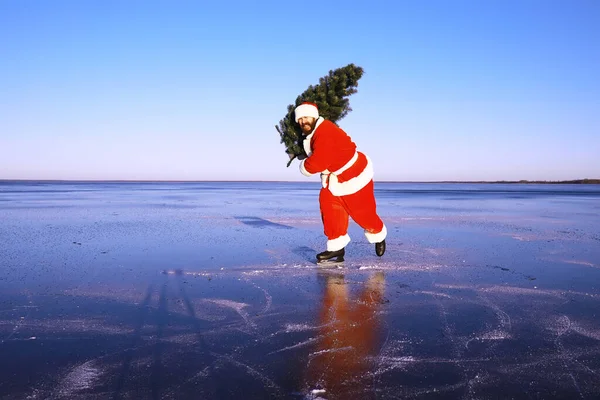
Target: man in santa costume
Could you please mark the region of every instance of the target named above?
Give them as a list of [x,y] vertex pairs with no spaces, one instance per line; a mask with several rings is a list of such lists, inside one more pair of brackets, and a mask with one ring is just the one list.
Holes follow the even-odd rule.
[[334,123],[319,116],[317,104],[305,102],[295,108],[295,120],[299,125],[305,138],[303,142],[304,149],[308,157],[300,162],[300,172],[306,176],[310,176],[320,172],[322,184],[319,199],[321,215],[324,227],[324,234],[328,237],[327,250],[316,255],[319,262],[332,261],[343,261],[346,245],[351,241],[347,232],[350,216],[362,228],[368,241],[375,244],[375,253],[381,257],[386,249],[385,239],[387,235],[386,227],[376,211],[376,203],[374,194],[373,171],[372,163],[368,156],[358,151],[356,145],[346,133]]

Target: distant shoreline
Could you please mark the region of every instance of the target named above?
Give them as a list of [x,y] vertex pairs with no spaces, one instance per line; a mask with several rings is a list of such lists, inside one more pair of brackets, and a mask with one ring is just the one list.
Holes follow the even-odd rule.
[[[206,183],[204,182],[217,183],[253,182],[276,183],[312,183],[314,182],[302,181],[261,180],[113,180],[109,179],[105,180],[97,180],[75,179],[70,180],[50,179],[0,179],[0,183],[23,182],[62,183]],[[600,179],[579,179],[575,180],[547,181],[531,181],[527,180],[511,181],[506,180],[498,181],[392,181],[376,180],[377,183],[394,183],[417,184],[600,184]]]
[[431,183],[470,183],[493,184],[600,184],[600,179],[581,179],[577,180],[553,181],[530,181],[526,180],[514,181],[450,181],[428,182]]

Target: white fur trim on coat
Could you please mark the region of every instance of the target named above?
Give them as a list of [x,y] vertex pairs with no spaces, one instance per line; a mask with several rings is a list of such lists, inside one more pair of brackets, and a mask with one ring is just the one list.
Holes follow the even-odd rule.
[[329,189],[334,196],[343,196],[353,194],[357,192],[367,185],[373,178],[374,174],[372,163],[369,157],[365,155],[367,161],[367,165],[363,171],[357,176],[347,181],[339,183],[336,174],[330,174],[328,185]]
[[364,234],[367,239],[369,243],[378,243],[384,240],[387,236],[387,229],[385,225],[384,225],[382,230],[378,233],[372,234],[374,233],[370,233],[365,230]]
[[348,234],[339,237],[335,239],[329,240],[327,242],[327,251],[336,251],[340,250],[345,247],[350,241],[351,240]]
[[355,152],[352,158],[343,166],[339,169],[335,171],[331,172],[334,173],[332,174],[339,175],[345,171],[349,168],[357,161],[358,157],[358,152]]
[[324,120],[322,117],[319,117],[315,123],[315,127],[311,133],[303,140],[303,147],[306,153],[309,158],[312,153],[312,148],[310,144],[315,131]]
[[301,160],[299,168],[301,173],[306,176],[309,177],[313,175],[305,169],[304,164],[305,160]]

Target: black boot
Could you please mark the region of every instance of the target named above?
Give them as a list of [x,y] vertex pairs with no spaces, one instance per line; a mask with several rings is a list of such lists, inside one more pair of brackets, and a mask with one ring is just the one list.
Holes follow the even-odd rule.
[[384,239],[383,241],[376,243],[375,244],[375,249],[376,255],[380,257],[384,255],[386,248],[386,244]]
[[[345,250],[343,247],[342,249],[335,251],[325,251],[321,253],[317,254],[317,258],[318,262],[340,262],[344,261]],[[334,261],[333,258],[337,258]]]

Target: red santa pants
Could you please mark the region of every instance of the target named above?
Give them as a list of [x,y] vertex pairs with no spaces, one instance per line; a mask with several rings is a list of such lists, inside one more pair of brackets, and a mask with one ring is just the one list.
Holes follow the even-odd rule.
[[381,219],[377,214],[373,179],[368,184],[357,192],[353,194],[342,196],[334,196],[328,188],[321,188],[319,199],[322,220],[324,227],[324,234],[328,237],[327,248],[328,251],[336,251],[342,249],[350,242],[350,238],[347,233],[350,217],[361,227],[365,230],[365,236],[370,243],[375,243],[380,242],[385,239],[387,232],[385,225]]

